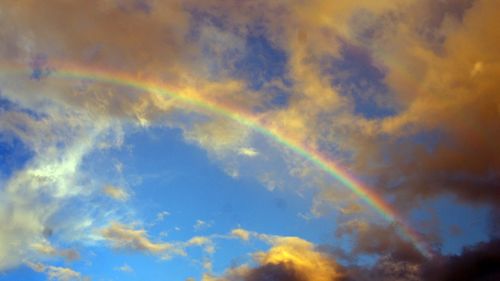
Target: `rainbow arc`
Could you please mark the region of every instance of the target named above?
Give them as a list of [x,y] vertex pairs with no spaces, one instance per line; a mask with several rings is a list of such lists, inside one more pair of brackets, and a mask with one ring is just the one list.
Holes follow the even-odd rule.
[[[51,73],[49,77],[65,79],[86,79],[128,87],[172,98],[177,102],[192,106],[230,119],[252,129],[294,152],[312,163],[348,188],[355,194],[390,222],[395,224],[406,238],[413,243],[422,254],[428,257],[432,256],[432,251],[417,232],[380,196],[371,189],[359,181],[334,161],[313,148],[307,146],[288,136],[283,132],[266,124],[252,114],[224,104],[215,102],[195,93],[178,93],[168,90],[168,86],[161,82],[151,80],[144,78],[138,78],[124,72],[64,62],[54,63],[56,70]],[[30,69],[23,65],[4,64],[2,72],[10,73],[14,72],[29,73]]]

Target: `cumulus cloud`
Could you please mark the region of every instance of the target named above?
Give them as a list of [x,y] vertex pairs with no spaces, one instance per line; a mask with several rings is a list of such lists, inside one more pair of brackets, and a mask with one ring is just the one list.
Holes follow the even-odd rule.
[[[447,1],[450,6],[431,10],[432,6],[415,4],[419,14],[437,14],[437,26],[430,29],[431,35],[443,39],[437,50],[427,35],[416,32],[430,23],[416,19],[417,13],[402,11],[404,15],[415,15],[397,22],[390,40],[377,46],[374,52],[377,63],[383,64],[387,72],[385,81],[395,92],[394,97],[398,105],[398,114],[384,119],[380,124],[383,133],[392,137],[394,141],[379,143],[374,148],[390,160],[377,171],[381,179],[381,186],[391,186],[391,192],[403,198],[400,202],[412,202],[411,198],[435,196],[441,193],[453,194],[463,201],[494,204],[499,201],[497,195],[499,171],[498,146],[493,142],[498,136],[498,97],[499,85],[494,78],[498,73],[498,53],[491,47],[498,43],[498,31],[494,27],[495,17],[491,10],[498,8],[498,3],[491,1]],[[416,47],[393,52],[393,47],[408,44]],[[403,179],[395,188],[391,181],[396,173]],[[381,34],[382,38],[375,38],[375,43],[388,37]],[[455,2],[457,6],[449,8]]]
[[377,260],[373,266],[361,266],[354,264],[341,265],[335,261],[335,253],[321,250],[309,242],[295,237],[275,237],[272,247],[266,252],[258,252],[254,254],[254,258],[257,263],[255,267],[244,265],[228,269],[223,276],[215,276],[207,274],[203,277],[203,281],[213,281],[288,280],[306,281],[311,280],[334,280],[351,281],[386,280],[393,281],[456,280],[496,280],[500,273],[499,268],[500,258],[498,254],[498,240],[492,240],[488,242],[483,242],[471,247],[465,248],[461,254],[446,256],[436,256],[430,259],[404,260],[399,257],[386,255]]
[[291,280],[296,281],[319,280],[342,280],[343,273],[335,261],[323,253],[316,251],[311,243],[296,237],[282,237],[276,240],[272,248],[267,252],[259,252],[254,255],[255,259],[258,263],[258,267],[251,268],[246,265],[228,270],[223,277],[217,277],[205,275],[203,281],[218,280],[229,280],[233,281],[240,280]]

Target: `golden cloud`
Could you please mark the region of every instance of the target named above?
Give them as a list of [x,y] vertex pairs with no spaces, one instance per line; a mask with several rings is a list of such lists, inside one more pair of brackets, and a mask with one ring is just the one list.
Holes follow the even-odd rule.
[[329,256],[316,250],[313,244],[307,241],[294,237],[282,237],[275,239],[275,243],[269,251],[254,254],[255,259],[258,263],[258,267],[254,268],[243,266],[228,270],[223,277],[217,277],[205,275],[203,281],[219,280],[221,281],[225,280],[229,281],[244,280],[248,281],[259,280],[263,280],[271,276],[278,280],[309,281],[321,281],[342,280],[343,274],[340,266]]

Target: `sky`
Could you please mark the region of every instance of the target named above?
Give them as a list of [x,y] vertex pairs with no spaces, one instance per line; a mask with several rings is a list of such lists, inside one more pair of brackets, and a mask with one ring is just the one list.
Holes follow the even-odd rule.
[[494,0],[355,0],[247,0],[104,0],[70,1],[3,0],[0,9],[0,280],[99,281],[155,280],[192,281],[347,281],[500,280],[500,53],[499,2]]

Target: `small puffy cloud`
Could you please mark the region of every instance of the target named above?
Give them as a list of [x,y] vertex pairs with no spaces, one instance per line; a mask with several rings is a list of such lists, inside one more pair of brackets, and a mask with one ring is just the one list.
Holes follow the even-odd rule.
[[213,262],[209,258],[205,258],[202,263],[203,268],[207,271],[212,271],[213,266]]
[[194,226],[192,227],[197,231],[198,231],[209,228],[212,226],[212,223],[201,220],[197,220]]
[[215,246],[212,240],[208,237],[199,236],[195,236],[189,240],[185,243],[185,247],[198,246],[202,246],[205,253],[210,254],[216,253],[215,252]]
[[254,157],[258,155],[260,153],[253,148],[249,147],[243,147],[238,150],[238,154],[241,155],[249,157]]
[[234,237],[238,238],[242,240],[247,241],[250,239],[250,232],[247,231],[247,230],[240,228],[236,228],[231,231],[231,235]]
[[156,221],[158,222],[163,221],[166,217],[170,216],[170,213],[166,211],[162,211],[158,213],[157,213],[156,217]]
[[122,188],[110,185],[106,185],[103,189],[103,192],[108,196],[118,201],[126,201],[129,199],[130,195]]
[[196,236],[192,238],[186,243],[189,245],[202,245],[206,244],[211,243],[211,240],[209,238],[201,236]]
[[123,264],[122,266],[116,267],[115,266],[115,270],[123,272],[130,273],[134,271],[132,267],[131,267],[127,264]]

